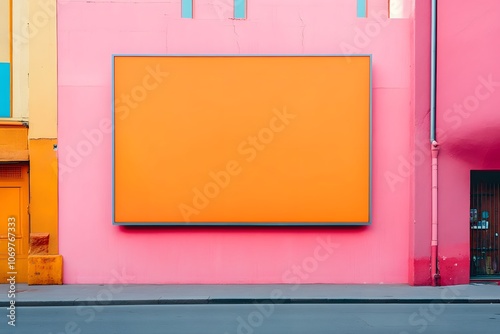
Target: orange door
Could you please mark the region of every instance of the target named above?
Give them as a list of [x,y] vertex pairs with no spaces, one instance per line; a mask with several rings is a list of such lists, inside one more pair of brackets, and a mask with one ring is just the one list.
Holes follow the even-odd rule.
[[14,276],[16,283],[26,283],[28,270],[27,265],[27,260],[29,249],[29,218],[28,214],[29,194],[29,189],[28,166],[23,164],[0,164],[0,283],[8,283],[7,279]]

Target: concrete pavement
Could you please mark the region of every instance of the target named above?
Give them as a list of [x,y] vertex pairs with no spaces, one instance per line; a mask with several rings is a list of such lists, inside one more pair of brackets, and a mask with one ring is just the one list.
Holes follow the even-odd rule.
[[[132,305],[177,304],[248,304],[257,303],[292,304],[311,304],[316,303],[327,304],[360,303],[409,304],[426,303],[500,303],[500,286],[496,284],[476,284],[439,287],[414,287],[406,285],[338,285],[321,284],[299,285],[148,285],[118,283],[111,285],[71,285],[49,286],[29,286],[25,284],[16,284],[15,289],[15,306],[65,306],[88,305]],[[8,306],[12,299],[9,295],[10,286],[3,283],[0,287],[0,307]]]

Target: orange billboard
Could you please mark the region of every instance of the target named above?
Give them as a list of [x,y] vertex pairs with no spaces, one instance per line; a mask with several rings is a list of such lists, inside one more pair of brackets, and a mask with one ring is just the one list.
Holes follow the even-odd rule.
[[363,225],[371,222],[371,56],[149,56],[121,55],[113,57],[113,223],[121,225]]

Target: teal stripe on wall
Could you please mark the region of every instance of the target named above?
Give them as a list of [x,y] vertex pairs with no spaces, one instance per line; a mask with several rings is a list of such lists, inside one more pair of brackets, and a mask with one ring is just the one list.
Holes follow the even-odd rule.
[[367,0],[357,0],[357,17],[367,17]]
[[193,18],[193,0],[182,0],[181,7],[181,17],[184,18]]
[[10,63],[5,63],[1,62],[0,65],[0,117],[7,118],[11,116],[10,103],[11,105],[10,78]]
[[234,0],[234,18],[237,19],[245,19],[246,17],[246,0]]

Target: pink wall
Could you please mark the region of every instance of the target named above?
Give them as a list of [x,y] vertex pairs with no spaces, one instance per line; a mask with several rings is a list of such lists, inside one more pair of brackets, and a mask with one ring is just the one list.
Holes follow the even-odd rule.
[[[196,0],[195,19],[180,19],[180,1],[123,1],[119,2],[99,1],[88,2],[61,0],[58,5],[58,38],[60,205],[60,252],[64,258],[64,283],[109,283],[119,274],[126,274],[128,283],[408,283],[409,234],[412,176],[407,171],[405,161],[410,161],[412,130],[407,128],[413,118],[410,104],[412,82],[410,73],[413,23],[411,19],[387,19],[386,14],[374,15],[387,6],[387,0],[371,0],[368,19],[356,19],[356,2],[352,0],[248,0],[248,20],[230,20],[231,10],[225,7],[227,0]],[[171,54],[240,54],[302,54],[371,53],[373,57],[373,223],[369,227],[348,228],[197,228],[125,228],[111,225],[111,137],[108,126],[111,115],[111,55],[120,53]],[[329,240],[336,245],[321,249]]]
[[430,1],[416,1],[414,13],[412,55],[412,97],[411,101],[414,111],[410,126],[413,131],[413,135],[410,139],[412,149],[410,155],[412,166],[412,176],[410,180],[410,190],[413,195],[410,204],[410,227],[409,283],[413,285],[431,285],[430,263],[431,225],[431,175],[430,136],[430,119],[429,115],[430,105],[430,43],[429,38],[431,31]]
[[460,284],[469,282],[469,241],[470,229],[469,224],[470,170],[479,169],[500,169],[500,119],[498,115],[500,103],[500,67],[498,61],[500,46],[494,37],[500,35],[500,22],[497,17],[500,12],[500,2],[496,0],[465,1],[443,0],[439,2],[438,80],[437,125],[441,134],[437,137],[441,145],[439,177],[439,210],[440,238],[439,253],[442,284]]

